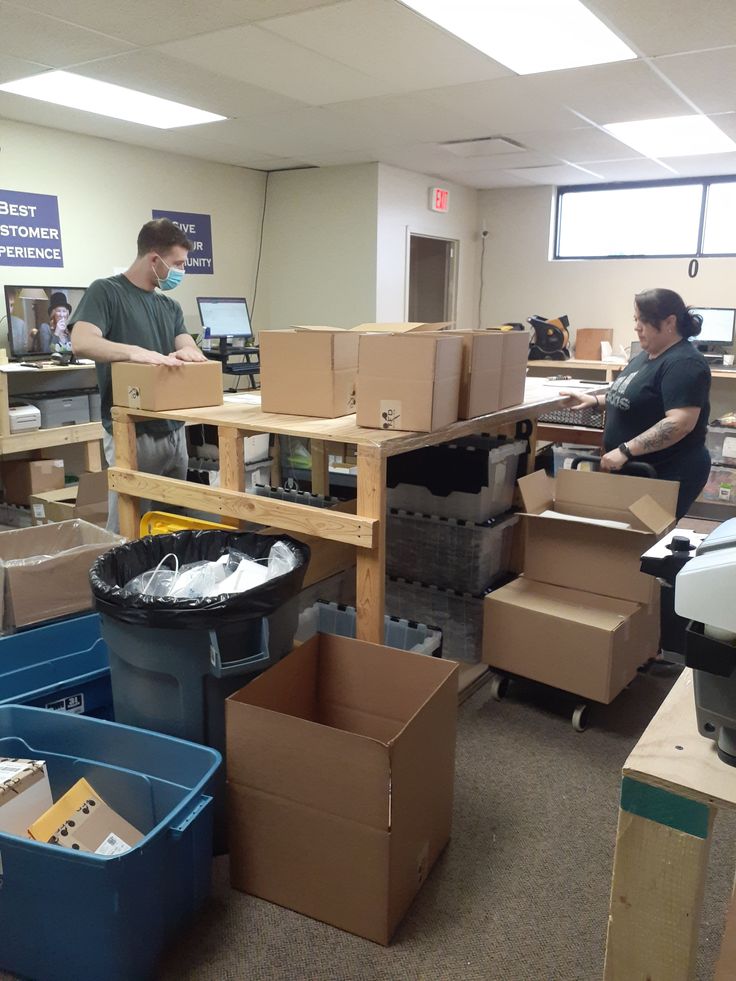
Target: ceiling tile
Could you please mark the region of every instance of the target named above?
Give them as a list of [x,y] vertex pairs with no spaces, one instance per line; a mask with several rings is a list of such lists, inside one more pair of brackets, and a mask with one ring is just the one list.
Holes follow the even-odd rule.
[[736,152],[713,154],[705,156],[692,156],[680,158],[667,158],[666,163],[675,170],[677,176],[688,177],[727,176],[736,174]]
[[49,67],[41,64],[36,63],[4,54],[0,54],[0,84],[37,74],[45,70]]
[[636,159],[628,159],[584,162],[581,165],[601,175],[608,182],[622,181],[632,181],[666,179],[677,177],[671,170],[654,160],[640,157]]
[[257,114],[282,112],[306,105],[298,101],[202,68],[192,71],[192,65],[180,59],[167,56],[153,49],[143,49],[80,67],[78,73],[109,82],[126,86],[223,115],[244,118]]
[[359,126],[333,117],[323,110],[314,106],[289,112],[258,117],[246,120],[232,119],[208,125],[213,138],[220,142],[237,145],[247,145],[264,153],[303,159],[303,155],[329,151],[359,151],[365,155],[364,159],[372,159],[364,131]]
[[689,0],[593,0],[588,6],[605,19],[616,32],[648,56],[713,48],[736,43],[736,19],[732,0],[699,0],[698,4]]
[[113,3],[102,0],[64,0],[63,5],[54,0],[12,0],[27,10],[50,15],[62,21],[83,26],[142,45],[147,45],[199,35],[203,33],[246,24],[261,19],[338,2],[338,0],[242,0],[188,0],[181,2],[174,0],[128,0],[124,3]]
[[[658,58],[654,63],[660,71],[705,113],[726,112],[736,109],[736,46],[700,53]],[[732,13],[736,20],[736,7]]]
[[579,118],[565,108],[528,87],[529,79],[535,76],[525,76],[499,79],[426,90],[422,93],[423,97],[440,106],[474,121],[477,126],[477,136],[507,135],[513,132],[533,130],[548,131],[573,129],[581,125]]
[[263,22],[260,26],[303,46],[388,83],[393,91],[404,92],[513,75],[510,71],[452,35],[438,28],[394,0],[350,0],[340,4]]
[[510,169],[507,173],[531,183],[545,185],[557,185],[590,184],[598,182],[600,178],[597,174],[581,170],[571,165],[558,165],[556,166],[521,168]]
[[388,83],[361,73],[257,27],[239,27],[205,35],[196,39],[175,42],[159,46],[163,52],[186,61],[191,65],[211,70],[213,65],[225,67],[228,76],[313,105],[389,94],[392,88]]
[[513,138],[536,150],[548,153],[567,162],[578,163],[591,160],[622,159],[629,157],[635,158],[640,155],[635,151],[601,130],[591,126],[585,127],[560,133],[553,132],[543,133],[517,133],[511,134]]
[[2,26],[2,41],[3,53],[25,60],[32,53],[34,61],[56,68],[64,68],[86,60],[112,55],[131,49],[131,44],[79,26],[68,25],[60,20],[42,17],[24,7],[0,1],[0,22]]

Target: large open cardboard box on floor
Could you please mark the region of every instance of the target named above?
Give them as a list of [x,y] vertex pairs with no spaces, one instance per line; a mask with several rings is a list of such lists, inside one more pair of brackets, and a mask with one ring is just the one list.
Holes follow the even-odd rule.
[[462,338],[453,332],[433,332],[404,335],[367,333],[360,337],[356,416],[358,425],[378,429],[429,432],[457,421],[458,417],[463,348]]
[[227,763],[231,882],[233,887],[386,945],[448,840],[452,814],[458,670],[454,663],[331,635],[317,635],[227,700]]
[[223,401],[222,367],[219,361],[183,363],[176,367],[125,362],[112,363],[113,404],[120,406],[153,411],[161,411],[221,405]]
[[[674,524],[678,489],[677,483],[600,473],[561,471],[554,480],[540,470],[518,481],[524,505],[522,577],[490,594],[484,602],[483,662],[503,670],[608,704],[634,677],[639,666],[657,653],[659,637],[658,587],[654,579],[640,572],[640,555]],[[611,527],[595,521],[616,521],[629,527]]]

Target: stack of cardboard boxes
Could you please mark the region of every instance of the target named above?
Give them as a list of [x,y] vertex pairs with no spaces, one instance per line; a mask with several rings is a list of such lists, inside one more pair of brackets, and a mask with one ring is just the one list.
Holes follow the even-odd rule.
[[523,402],[529,335],[526,331],[454,331],[449,323],[407,324],[363,324],[348,330],[325,327],[299,327],[286,331],[263,331],[260,336],[262,408],[268,412],[331,418],[356,412],[358,425],[370,428],[429,432],[463,419],[486,414]]

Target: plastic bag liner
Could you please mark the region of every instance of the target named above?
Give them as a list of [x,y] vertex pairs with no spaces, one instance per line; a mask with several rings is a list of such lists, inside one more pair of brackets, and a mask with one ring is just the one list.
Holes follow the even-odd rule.
[[[97,611],[124,623],[172,629],[215,629],[226,624],[235,624],[267,617],[300,591],[310,558],[310,547],[285,535],[276,536],[213,530],[188,530],[170,534],[150,536],[114,548],[100,556],[90,570],[90,581]],[[175,553],[181,565],[202,561],[215,561],[229,549],[234,548],[255,559],[266,559],[275,542],[282,542],[297,556],[297,567],[244,593],[190,599],[145,595],[128,592],[123,586],[136,576],[153,568],[169,553]]]

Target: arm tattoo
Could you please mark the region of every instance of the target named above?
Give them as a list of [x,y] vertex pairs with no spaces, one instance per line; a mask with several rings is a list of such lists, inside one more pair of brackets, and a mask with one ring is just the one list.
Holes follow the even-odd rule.
[[645,454],[666,448],[679,441],[681,437],[677,423],[672,419],[666,418],[661,420],[652,427],[632,440]]

